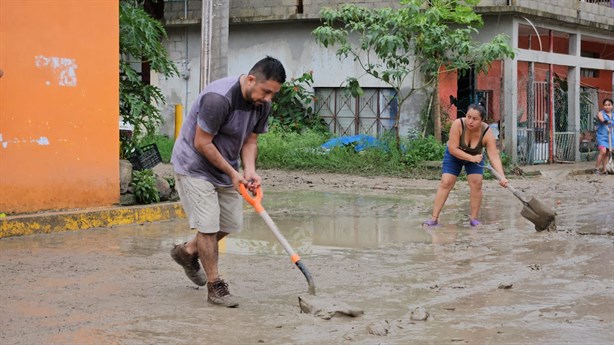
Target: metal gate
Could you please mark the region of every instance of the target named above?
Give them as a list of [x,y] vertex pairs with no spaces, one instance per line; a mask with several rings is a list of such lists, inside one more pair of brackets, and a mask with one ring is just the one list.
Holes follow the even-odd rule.
[[528,82],[527,107],[527,118],[526,127],[522,128],[518,128],[517,146],[518,150],[518,159],[521,163],[528,164],[545,163],[548,161],[549,145],[549,91],[547,82]]
[[579,141],[577,133],[569,130],[570,129],[569,122],[571,117],[569,115],[569,105],[567,81],[559,78],[555,78],[554,95],[554,131],[553,144],[554,148],[553,153],[553,160],[556,162],[573,162],[576,158],[576,143]]
[[548,82],[534,82],[528,83],[527,108],[527,127],[518,130],[518,137],[519,159],[523,164],[533,164],[548,163],[550,154],[550,139],[552,135],[553,155],[553,161],[566,162],[575,160],[575,143],[577,139],[577,134],[568,130],[568,93],[557,85],[554,89],[555,101],[554,114],[555,124],[553,124],[555,131],[551,136],[550,127],[550,107],[549,86]]
[[315,88],[316,97],[315,112],[326,121],[331,132],[336,136],[348,136],[360,134],[365,134],[379,138],[385,133],[393,129],[397,115],[397,98],[393,89],[375,88],[364,88],[364,95],[356,98],[352,96],[342,88]]

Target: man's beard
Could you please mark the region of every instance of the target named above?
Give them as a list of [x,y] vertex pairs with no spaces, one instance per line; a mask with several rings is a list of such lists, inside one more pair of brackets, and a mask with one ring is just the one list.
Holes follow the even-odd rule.
[[246,92],[246,100],[249,104],[250,103],[255,106],[258,106],[262,104],[263,103],[259,101],[255,101],[252,96],[252,89],[248,89]]

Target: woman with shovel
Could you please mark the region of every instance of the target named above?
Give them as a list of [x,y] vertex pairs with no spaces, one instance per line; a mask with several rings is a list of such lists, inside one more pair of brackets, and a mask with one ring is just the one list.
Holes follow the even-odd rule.
[[490,163],[502,177],[499,182],[502,187],[507,187],[508,181],[505,177],[496,144],[496,140],[488,125],[484,122],[486,115],[486,109],[481,104],[470,104],[465,118],[460,118],[454,121],[450,129],[449,138],[443,160],[441,181],[435,199],[431,218],[423,222],[423,226],[438,226],[438,218],[451,190],[454,186],[463,167],[465,167],[468,183],[470,187],[470,225],[474,227],[480,224],[478,216],[482,199],[482,185],[484,165],[483,149],[486,148]]
[[609,142],[608,140],[614,126],[613,109],[613,103],[612,99],[605,99],[603,102],[603,109],[597,114],[596,119],[598,122],[596,132],[596,142],[599,152],[596,163],[595,174],[607,174],[606,168],[607,156],[609,149]]

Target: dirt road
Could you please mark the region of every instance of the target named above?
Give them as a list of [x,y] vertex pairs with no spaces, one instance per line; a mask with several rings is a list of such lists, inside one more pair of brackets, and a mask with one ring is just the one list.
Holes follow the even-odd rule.
[[[336,316],[329,320],[300,313],[297,296],[306,292],[307,284],[253,211],[246,206],[244,232],[225,242],[219,266],[233,293],[242,298],[239,309],[220,308],[206,304],[206,290],[194,288],[169,256],[171,246],[192,236],[185,220],[151,224],[2,239],[0,243],[0,344],[427,344],[614,344],[614,177],[589,176],[513,179],[514,186],[557,210],[558,231],[537,233],[520,215],[521,203],[491,180],[484,183],[483,226],[473,229],[467,225],[468,186],[461,180],[446,205],[441,219],[445,226],[425,230],[419,225],[429,214],[438,181],[265,171],[265,206],[313,274],[319,295],[336,299],[365,310],[365,314],[355,318]],[[429,314],[425,321],[412,320],[411,312],[417,309]]]

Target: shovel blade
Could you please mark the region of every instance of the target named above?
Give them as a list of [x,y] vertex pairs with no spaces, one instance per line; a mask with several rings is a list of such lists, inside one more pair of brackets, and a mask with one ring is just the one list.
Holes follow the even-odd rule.
[[523,208],[521,212],[522,216],[534,224],[537,232],[542,231],[548,229],[553,223],[555,219],[553,211],[551,216],[550,213],[544,214],[539,213],[530,206],[530,203],[527,203]]
[[364,314],[363,310],[354,306],[336,300],[336,299],[329,297],[316,296],[303,294],[298,297],[301,313],[312,314],[323,319],[328,320],[335,316],[345,316],[356,317]]
[[555,215],[556,215],[555,211],[541,203],[541,202],[534,198],[531,198],[529,202],[527,203],[530,208],[531,208],[533,212],[542,217],[546,218],[550,218],[554,219]]

